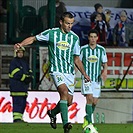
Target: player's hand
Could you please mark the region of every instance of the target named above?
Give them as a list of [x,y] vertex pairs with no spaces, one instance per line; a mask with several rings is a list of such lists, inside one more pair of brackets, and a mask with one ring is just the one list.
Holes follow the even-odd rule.
[[91,82],[90,77],[88,75],[84,75],[85,82]]
[[107,72],[103,72],[101,75],[102,80],[105,81],[107,78]]
[[20,43],[17,43],[14,45],[14,49],[17,50],[21,47]]

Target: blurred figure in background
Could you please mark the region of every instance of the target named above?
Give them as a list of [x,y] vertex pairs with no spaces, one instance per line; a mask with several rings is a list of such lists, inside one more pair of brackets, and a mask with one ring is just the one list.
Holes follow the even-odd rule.
[[104,13],[103,10],[103,6],[99,3],[97,3],[94,5],[95,11],[91,14],[90,19],[90,20],[92,24],[95,20],[97,13],[100,13],[102,17],[102,21],[103,19],[106,23],[106,18]]
[[97,43],[103,46],[106,46],[107,44],[107,27],[106,23],[102,18],[102,17],[101,13],[96,13],[94,22],[91,23],[91,28],[97,30],[99,34],[98,33],[98,38]]
[[113,42],[113,32],[110,25],[111,15],[111,10],[109,9],[105,9],[104,13],[105,13],[106,22],[107,26],[107,44],[108,46],[112,46]]
[[124,10],[123,9],[120,13],[120,20],[115,26],[113,30],[113,40],[114,46],[127,47],[129,46],[130,41],[133,37],[133,32],[132,27],[133,27],[127,20],[127,12]]
[[55,27],[59,27],[60,25],[59,21],[62,14],[67,11],[67,10],[64,3],[59,0],[56,0],[56,16],[55,20],[56,18],[55,23]]
[[[48,28],[48,18],[49,16],[48,5],[45,5],[39,8],[39,12],[40,26],[40,33],[43,29],[44,30]],[[56,14],[55,19],[55,27],[59,27],[60,25],[59,20],[60,22],[60,18],[63,13],[67,11],[66,6],[65,8],[65,3],[61,2],[60,0],[56,0],[55,3],[56,12],[55,16]]]
[[104,13],[105,13],[105,19],[109,27],[110,27],[111,14],[111,10],[110,9],[106,9]]
[[10,88],[10,94],[12,98],[13,106],[13,122],[24,122],[23,119],[23,115],[25,110],[26,104],[26,100],[28,95],[27,90],[28,92],[29,83],[32,81],[33,77],[32,72],[29,67],[28,63],[25,61],[24,56],[25,49],[24,47],[20,47],[19,49],[15,51],[15,58],[11,61],[9,69]]
[[5,8],[7,8],[7,4],[6,0],[0,0],[0,14],[6,14],[7,13],[7,9]]

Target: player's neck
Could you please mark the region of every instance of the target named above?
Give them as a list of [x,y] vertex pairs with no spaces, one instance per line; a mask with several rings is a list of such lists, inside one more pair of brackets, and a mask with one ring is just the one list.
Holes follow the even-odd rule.
[[89,44],[91,48],[91,49],[95,49],[96,45],[97,44]]

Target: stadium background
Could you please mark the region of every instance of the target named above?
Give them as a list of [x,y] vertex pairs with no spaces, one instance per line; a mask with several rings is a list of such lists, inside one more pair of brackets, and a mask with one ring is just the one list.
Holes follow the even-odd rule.
[[[7,14],[1,15],[0,18],[0,59],[1,63],[0,72],[0,91],[7,92],[7,96],[0,95],[0,101],[3,97],[8,98],[4,102],[0,104],[0,117],[2,121],[3,115],[2,108],[5,103],[9,101],[11,102],[10,97],[8,92],[9,88],[8,73],[8,69],[10,61],[13,57],[13,44],[22,40],[26,37],[30,35],[34,35],[42,31],[43,27],[43,23],[40,23],[39,18],[42,13],[38,11],[42,7],[46,7],[47,3],[48,13],[47,26],[50,28],[54,27],[55,9],[54,4],[54,0],[8,0],[7,5],[8,3],[7,10]],[[96,113],[99,113],[101,118],[101,114],[104,113],[106,117],[106,122],[112,123],[115,122],[122,123],[133,122],[133,98],[132,94],[133,86],[132,78],[133,70],[132,65],[130,70],[123,83],[119,91],[120,92],[116,92],[115,86],[119,83],[131,60],[132,55],[132,46],[128,49],[121,49],[117,48],[107,47],[107,52],[109,52],[108,57],[109,55],[109,62],[110,76],[104,84],[103,82],[102,90],[102,94],[101,99],[96,110]],[[43,59],[42,55],[43,54],[39,55],[42,44],[38,43],[26,48],[27,52],[26,53],[27,59],[31,67],[34,71],[34,80],[31,84],[29,90],[34,91],[34,93],[38,92],[42,89],[45,94],[45,91],[54,91],[55,89],[52,84],[45,77],[41,85],[39,85],[39,81],[43,75],[42,67],[41,63],[43,63]],[[133,14],[132,9],[133,7],[132,0],[125,1],[123,0],[111,0],[113,1],[100,0],[95,1],[89,0],[73,0],[75,1],[67,0],[61,0],[67,5],[69,10],[71,6],[82,7],[88,7],[88,11],[89,10],[93,11],[93,7],[96,2],[101,3],[104,8],[113,8],[117,10],[121,10],[121,8],[127,9],[131,15]],[[35,8],[34,13],[31,17],[23,16],[24,12],[21,11],[22,7],[28,5],[29,5]],[[76,88],[77,93],[80,93],[80,75],[78,74]],[[108,117],[109,111],[113,119],[110,120],[110,117]],[[22,19],[25,20],[25,23],[22,23]],[[47,53],[44,53],[45,56],[47,57]],[[52,89],[48,86],[52,85]],[[119,72],[115,73],[117,69]],[[120,65],[116,62],[119,61]],[[110,108],[104,108],[108,106]],[[28,22],[26,21],[28,18]],[[42,47],[45,49],[47,48]],[[47,42],[46,45],[47,47]]]

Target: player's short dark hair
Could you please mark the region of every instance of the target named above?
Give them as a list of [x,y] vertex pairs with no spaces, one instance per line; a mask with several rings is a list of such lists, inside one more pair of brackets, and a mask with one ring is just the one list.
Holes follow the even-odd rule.
[[97,30],[96,29],[92,29],[88,32],[88,36],[90,36],[91,33],[95,33],[98,37],[99,34]]
[[65,12],[61,15],[60,20],[64,21],[65,16],[66,17],[70,18],[74,18],[74,16],[69,12]]

